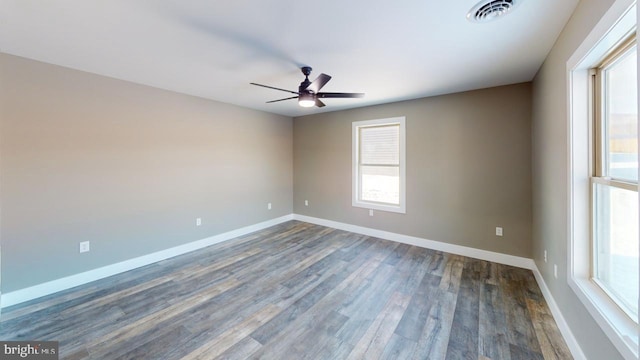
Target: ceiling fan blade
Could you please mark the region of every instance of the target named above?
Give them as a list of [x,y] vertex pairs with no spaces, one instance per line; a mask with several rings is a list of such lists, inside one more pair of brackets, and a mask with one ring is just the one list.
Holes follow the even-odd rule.
[[319,107],[323,107],[326,106],[323,102],[316,98],[315,101],[315,106]]
[[299,97],[297,96],[293,96],[295,97],[291,97],[275,100],[265,102],[267,103],[271,103],[287,100],[293,99],[297,99]]
[[270,86],[260,84],[256,83],[249,83],[252,85],[263,87],[276,90],[287,92],[300,95],[299,94],[299,93],[294,91],[278,88]]
[[363,93],[341,93],[329,92],[326,92],[322,93],[318,93],[315,95],[319,98],[361,98],[365,96],[365,94]]
[[305,90],[309,90],[315,92],[313,93],[317,93],[331,78],[332,77],[323,73],[322,73],[310,84],[309,84]]

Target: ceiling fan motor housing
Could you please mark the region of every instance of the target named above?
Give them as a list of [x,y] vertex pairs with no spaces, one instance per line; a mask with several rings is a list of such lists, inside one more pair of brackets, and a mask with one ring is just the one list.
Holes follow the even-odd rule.
[[302,94],[303,93],[313,93],[313,91],[309,90],[307,90],[307,87],[312,83],[308,80],[302,81],[299,87],[298,92]]
[[312,92],[306,90],[307,88],[311,83],[311,82],[308,78],[308,77],[311,73],[312,69],[311,67],[306,66],[301,68],[302,73],[306,76],[304,81],[300,83],[299,90],[300,93],[308,92]]

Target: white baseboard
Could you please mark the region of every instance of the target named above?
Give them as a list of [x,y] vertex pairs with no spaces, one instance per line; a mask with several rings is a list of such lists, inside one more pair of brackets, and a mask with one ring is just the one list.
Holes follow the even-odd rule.
[[534,265],[533,273],[550,310],[563,337],[574,359],[579,360],[586,360],[586,357],[574,336],[568,324],[564,318],[541,274],[538,268]]
[[421,247],[450,253],[503,264],[532,270],[536,267],[532,259],[505,254],[452,244],[431,240],[395,233],[364,227],[296,214],[293,215],[294,220],[302,221],[365,235]]
[[134,269],[209,246],[273,226],[294,219],[292,214],[277,218],[192,242],[117,263],[44,283],[7,293],[1,295],[1,307],[4,308],[51,294]]
[[520,257],[441,242],[369,228],[312,217],[302,215],[294,214],[292,219],[306,222],[370,236],[421,247],[450,253],[497,263],[528,269],[532,271],[562,335],[573,356],[577,360],[587,359],[584,354],[549,290],[535,263],[532,259]]

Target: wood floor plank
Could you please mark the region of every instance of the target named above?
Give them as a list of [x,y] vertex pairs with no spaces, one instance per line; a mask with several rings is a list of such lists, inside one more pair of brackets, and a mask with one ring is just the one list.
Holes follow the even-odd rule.
[[0,340],[59,340],[61,359],[277,359],[544,359],[570,359],[571,355],[560,333],[531,271],[389,241],[297,221],[290,221],[260,231],[144,267],[3,310],[0,325]]
[[524,348],[516,345],[510,344],[510,355],[512,360],[544,360],[543,355],[538,352],[534,351],[530,349]]
[[547,306],[543,303],[531,299],[527,299],[527,307],[531,315],[532,321],[542,353],[545,359],[565,359],[571,356],[559,330]]
[[[367,280],[374,274],[388,268],[381,265],[385,256],[380,255],[375,252],[373,257],[364,256],[368,260],[354,270],[330,292],[307,311],[297,317],[295,322],[288,323],[265,344],[256,354],[256,358],[260,358],[269,354],[279,356],[285,356],[288,348],[297,344],[296,339],[300,338],[308,329],[317,326],[325,321],[326,314],[341,308],[343,304],[347,304],[353,301],[352,299],[357,296],[362,289],[369,287]],[[380,247],[373,246],[369,249],[374,249]]]
[[371,359],[377,358],[383,352],[386,345],[392,336],[397,325],[401,319],[411,299],[408,295],[399,292],[395,292],[391,297],[385,306],[383,310],[379,312],[377,317],[369,327],[364,335],[358,342],[350,353],[347,359],[354,360],[366,358]]
[[254,353],[260,349],[262,345],[258,342],[249,336],[244,338],[225,351],[214,359],[219,360],[245,359],[249,359]]
[[394,333],[386,345],[384,350],[379,359],[397,360],[398,359],[409,359],[414,351],[417,344],[414,341],[407,339],[396,333]]
[[434,299],[440,284],[441,277],[427,273],[424,277],[416,292],[412,297],[411,301],[395,331],[395,333],[413,341],[418,340],[426,323]]
[[[149,341],[143,344],[136,344],[130,348],[131,350],[121,355],[117,355],[111,352],[107,352],[106,354],[100,354],[100,358],[106,359],[123,360],[133,360],[147,358],[160,358],[172,351],[175,347],[179,346],[183,341],[191,336],[191,334],[187,329],[182,326],[177,326],[157,337],[153,338]],[[122,349],[126,349],[126,347],[121,346],[118,350],[122,351]]]
[[480,287],[479,337],[478,349],[481,356],[497,360],[501,359],[510,360],[510,353],[508,337],[504,331],[507,327],[507,323],[502,300],[502,296],[498,287],[489,283],[483,283]]
[[[247,305],[248,307],[236,301],[232,302],[234,307],[218,308],[216,314],[213,314],[207,318],[189,319],[185,319],[188,323],[203,324],[199,326],[205,326],[209,323],[216,323],[220,321],[219,313],[238,313],[238,311],[245,311],[260,304],[255,302]],[[304,285],[301,290],[296,287],[290,289],[283,286],[278,292],[271,292],[269,296],[277,294],[276,298],[265,298],[261,301],[279,301],[279,304],[287,308],[288,312],[292,309],[291,304],[299,305],[292,300],[299,296],[299,292],[305,288]],[[253,288],[250,293],[245,292],[236,294],[230,293],[232,298],[241,298],[254,299],[261,293],[268,292],[268,288],[273,286],[280,281],[276,277],[267,276],[270,280],[266,282],[263,280],[258,288]],[[317,287],[312,288],[311,294],[306,294],[306,299],[300,300],[309,302],[309,296],[317,298],[333,286],[329,283],[319,282]],[[281,275],[290,273],[294,273],[305,266],[305,263],[299,263],[292,267],[287,263],[282,263],[282,269],[276,268],[269,270]],[[194,331],[201,331],[205,329],[193,328],[193,325],[186,325]],[[326,276],[327,281],[334,281],[331,276]],[[237,307],[242,307],[242,310],[238,310]],[[277,319],[283,319],[279,315]],[[326,275],[331,275],[329,271]],[[309,264],[314,263],[310,260]],[[268,323],[272,325],[273,321]],[[323,259],[319,256],[318,259]],[[340,264],[343,261],[339,260]]]
[[[380,260],[372,259],[370,256],[373,252],[369,246],[365,247],[359,246],[361,253],[348,264],[343,262],[339,263],[345,265],[344,271],[335,265],[331,268],[339,272],[335,275],[335,280],[341,280],[339,284],[330,292],[334,294],[348,291],[349,287],[357,286],[372,271],[380,264]],[[262,344],[270,340],[292,323],[309,308],[299,305],[296,300],[291,306],[286,307],[284,311],[250,335]],[[317,304],[305,300],[301,300],[307,305],[315,306]],[[337,298],[333,295],[332,299]]]
[[151,325],[159,325],[166,321],[170,321],[177,316],[181,316],[193,308],[210,300],[219,294],[239,284],[234,278],[213,289],[209,292],[205,294],[200,294],[185,302],[172,305],[164,309],[120,328],[106,335],[96,339],[86,347],[94,354],[96,348],[101,348],[122,342],[146,329]]
[[446,359],[478,359],[478,354],[479,320],[479,274],[477,271],[477,260],[471,259],[465,259],[461,277],[459,293],[457,298],[456,307],[452,324],[447,351]]
[[314,359],[331,358],[335,357],[335,350],[339,348],[340,341],[332,335],[340,330],[349,319],[348,317],[335,311],[331,311],[323,322],[314,326],[306,328],[297,339],[298,341],[291,346],[280,358],[283,359],[287,358],[302,359]]
[[[190,323],[186,326],[193,332],[199,332],[204,330],[211,323],[215,322],[219,317],[219,313],[230,312],[238,312],[237,308],[242,307],[253,306],[257,305],[254,299],[264,293],[270,293],[270,295],[280,295],[279,298],[283,297],[287,297],[287,288],[281,286],[278,275],[285,275],[297,272],[301,268],[314,261],[335,250],[333,246],[328,246],[323,252],[319,252],[307,258],[307,262],[299,262],[291,267],[284,263],[279,271],[271,271],[268,273],[263,272],[258,286],[250,286],[246,283],[224,294],[224,298],[217,299],[214,305],[218,311],[203,317],[198,314],[188,319]],[[277,292],[273,290],[277,286],[281,287]],[[238,301],[233,301],[233,299],[242,299]],[[225,307],[222,303],[227,304]],[[323,291],[322,289],[317,291]]]
[[338,312],[348,317],[348,320],[340,330],[333,335],[337,338],[346,346],[352,347],[364,334],[379,312],[391,296],[395,289],[392,280],[395,273],[395,268],[384,263],[382,263],[374,275],[378,281],[370,280],[366,282],[366,286],[361,287],[357,292],[358,296],[350,297],[339,306]]
[[336,286],[341,280],[339,276],[332,275],[299,298],[289,306],[276,317],[251,333],[251,336],[259,342],[264,344],[269,340],[283,328],[295,321],[298,317],[309,309]]
[[441,289],[457,294],[459,289],[460,285],[461,276],[464,264],[464,258],[461,256],[452,255],[450,256],[443,272],[442,277],[440,284],[440,289]]
[[33,316],[40,311],[45,311],[50,310],[57,305],[64,304],[69,305],[73,300],[80,299],[79,304],[83,304],[86,300],[86,297],[91,295],[96,292],[97,286],[88,286],[80,290],[78,289],[69,291],[69,290],[24,303],[5,308],[2,310],[1,319],[4,323],[17,318],[27,315]]
[[217,357],[249,335],[254,330],[277,315],[282,309],[275,305],[268,305],[235,326],[225,332],[219,336],[206,343],[186,356],[181,359],[185,360],[205,360]]
[[384,261],[386,264],[391,265],[396,265],[400,260],[404,258],[405,254],[410,250],[411,246],[406,244],[399,244],[393,251]]
[[440,288],[435,297],[434,303],[430,310],[427,320],[422,332],[417,341],[416,347],[410,358],[415,360],[424,359],[445,359],[447,354],[449,339],[455,311],[457,300],[457,294]]
[[510,344],[525,349],[529,349],[536,353],[540,353],[540,347],[531,318],[527,305],[524,287],[526,282],[520,269],[508,266],[500,265],[500,271],[502,274],[500,277],[504,306],[508,327],[508,340]]
[[428,269],[428,265],[431,260],[431,253],[425,249],[414,247],[412,247],[406,254],[404,258],[395,266],[398,270],[398,276],[402,278],[403,282],[399,285],[398,290],[399,291],[409,295],[413,295],[416,289],[420,284]]
[[452,255],[443,253],[438,251],[426,250],[429,257],[429,261],[427,265],[427,272],[437,276],[443,276],[448,261]]

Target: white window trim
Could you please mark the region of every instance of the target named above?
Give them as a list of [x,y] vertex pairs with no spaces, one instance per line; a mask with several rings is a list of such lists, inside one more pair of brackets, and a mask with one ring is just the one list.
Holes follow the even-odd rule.
[[590,93],[590,79],[589,70],[614,46],[636,27],[637,11],[634,0],[616,0],[610,8],[567,62],[568,117],[568,162],[569,166],[568,191],[568,232],[569,238],[567,282],[594,319],[624,358],[631,359],[638,359],[638,325],[626,315],[604,291],[591,280],[590,225],[591,208],[590,201],[591,185],[589,168],[592,160],[591,156],[590,137],[592,133],[591,122],[587,120],[591,118]]
[[[352,122],[352,206],[383,211],[399,213],[406,213],[406,142],[405,117],[396,117],[391,118],[361,121]],[[389,125],[394,124],[400,125],[400,162],[399,166],[400,184],[400,204],[397,206],[368,202],[360,200],[358,196],[359,193],[358,154],[359,134],[358,127]]]

